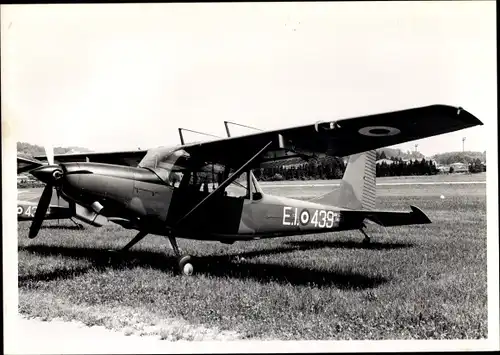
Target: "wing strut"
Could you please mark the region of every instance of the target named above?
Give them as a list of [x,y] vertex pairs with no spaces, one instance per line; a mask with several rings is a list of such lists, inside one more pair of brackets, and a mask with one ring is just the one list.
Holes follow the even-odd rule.
[[217,138],[221,138],[221,137],[207,133],[202,132],[189,129],[183,128],[178,128],[179,136],[180,136],[181,144],[184,145],[185,143],[184,138],[182,132],[183,130],[186,131],[194,133],[196,133],[200,134]]
[[229,123],[235,125],[247,128],[254,129],[259,131],[263,131],[262,130],[257,128],[241,124],[229,121],[224,121],[224,123],[226,131],[228,137],[230,137],[230,133],[228,125]]
[[177,226],[190,215],[201,206],[205,203],[217,193],[225,188],[240,176],[243,171],[254,161],[274,142],[270,140],[265,146],[245,163],[234,173],[230,176],[213,191],[201,201],[187,213],[177,222]]

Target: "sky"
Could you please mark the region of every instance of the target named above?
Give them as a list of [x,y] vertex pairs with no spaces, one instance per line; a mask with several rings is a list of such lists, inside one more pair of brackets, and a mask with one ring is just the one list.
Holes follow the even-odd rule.
[[[496,62],[496,10],[494,1],[451,2],[249,3],[2,5],[2,122],[18,141],[57,146],[81,146],[97,151],[132,150],[179,143],[178,126],[225,137],[224,119],[264,129],[272,129],[435,104],[461,106],[482,120],[484,126],[398,145],[404,151],[417,149],[427,156],[441,152],[462,150],[462,137],[466,137],[465,150],[484,151],[492,140],[496,140],[497,123]],[[186,141],[207,139],[195,134],[186,134]],[[237,129],[233,133],[240,134],[252,131]]]

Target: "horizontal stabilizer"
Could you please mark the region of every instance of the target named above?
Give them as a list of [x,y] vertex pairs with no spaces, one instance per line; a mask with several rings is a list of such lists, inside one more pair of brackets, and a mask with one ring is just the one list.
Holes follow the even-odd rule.
[[394,226],[418,224],[427,224],[432,223],[428,216],[422,211],[418,207],[410,206],[412,208],[410,212],[371,210],[362,210],[342,211],[342,213],[346,219],[357,217],[358,218],[362,217],[382,226]]

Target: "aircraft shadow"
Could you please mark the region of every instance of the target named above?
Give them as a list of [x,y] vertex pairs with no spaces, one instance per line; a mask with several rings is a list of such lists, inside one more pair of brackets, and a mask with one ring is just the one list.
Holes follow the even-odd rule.
[[373,242],[367,243],[352,241],[289,241],[284,244],[297,247],[298,250],[303,250],[316,249],[327,248],[350,249],[358,249],[381,250],[389,250],[409,248],[414,246],[414,244],[408,243],[389,243]]
[[70,277],[76,277],[80,275],[84,274],[89,271],[89,267],[81,267],[74,269],[69,270],[67,269],[56,269],[56,270],[44,273],[40,273],[35,275],[27,275],[19,276],[18,279],[19,286],[21,287],[29,283],[41,281],[46,281],[46,282],[59,279],[66,279]]
[[[220,277],[228,277],[240,279],[252,279],[262,283],[275,282],[297,286],[336,287],[342,289],[350,289],[359,290],[373,288],[390,280],[380,276],[369,276],[354,272],[341,270],[335,271],[326,271],[268,263],[258,263],[236,262],[234,256],[249,257],[256,256],[258,252],[254,252],[225,255],[194,257],[196,273]],[[178,262],[175,256],[159,252],[138,251],[114,252],[108,250],[91,248],[79,248],[44,246],[31,246],[22,247],[18,249],[43,255],[61,255],[69,257],[87,259],[93,264],[87,268],[81,268],[74,270],[62,269],[40,274],[19,276],[19,286],[38,281],[49,281],[57,279],[64,279],[74,277],[86,272],[91,268],[102,269],[110,268],[119,269],[138,267],[144,267],[167,271],[173,271],[177,269]],[[291,251],[290,248],[285,248],[279,252]],[[264,251],[264,254],[269,254],[269,251]]]
[[361,242],[349,241],[288,241],[283,243],[288,246],[281,246],[276,248],[264,249],[239,253],[224,254],[228,257],[239,257],[250,258],[268,255],[288,253],[299,251],[314,250],[327,248],[350,249],[386,250],[400,249],[413,247],[415,244],[407,243],[382,243],[372,242],[368,244],[365,244]]
[[47,229],[64,230],[79,230],[83,229],[75,225],[43,225],[39,228],[42,229]]

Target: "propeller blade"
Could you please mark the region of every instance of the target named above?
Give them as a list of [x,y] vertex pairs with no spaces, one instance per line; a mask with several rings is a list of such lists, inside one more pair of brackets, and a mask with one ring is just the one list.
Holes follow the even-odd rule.
[[[60,193],[59,189],[56,189],[57,201],[57,205],[60,206]],[[58,217],[58,226],[60,221]]]
[[48,164],[50,165],[54,165],[54,150],[52,146],[53,145],[47,144],[44,147],[47,158]]
[[47,211],[50,204],[53,188],[51,184],[47,184],[44,189],[38,204],[33,221],[30,228],[29,234],[29,238],[32,239],[36,237],[38,233]]

